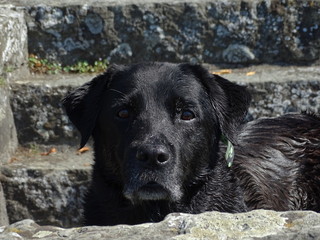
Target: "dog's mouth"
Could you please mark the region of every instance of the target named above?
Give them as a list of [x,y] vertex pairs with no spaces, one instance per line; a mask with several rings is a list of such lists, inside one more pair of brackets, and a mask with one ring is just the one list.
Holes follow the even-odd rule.
[[126,188],[124,191],[124,196],[130,200],[135,201],[156,200],[169,200],[170,196],[169,192],[165,187],[158,183],[154,181],[150,181],[134,189],[130,188]]

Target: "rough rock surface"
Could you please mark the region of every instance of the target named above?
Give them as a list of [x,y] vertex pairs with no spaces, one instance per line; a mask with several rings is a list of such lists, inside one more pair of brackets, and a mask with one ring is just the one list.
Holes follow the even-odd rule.
[[85,75],[80,77],[68,76],[51,76],[55,79],[50,81],[50,76],[40,76],[41,80],[36,82],[36,77],[32,77],[31,82],[18,82],[11,85],[12,93],[11,104],[14,115],[16,128],[18,129],[18,137],[20,141],[20,144],[35,143],[40,144],[66,144],[73,145],[78,144],[78,134],[70,123],[68,118],[64,113],[61,101],[64,96],[73,88],[82,84],[94,77]]
[[12,10],[8,7],[0,5],[0,27],[1,31],[0,40],[0,74],[2,77],[18,69],[20,71],[25,69],[27,65],[27,27],[24,16],[24,12],[17,10]]
[[97,227],[93,226],[68,229],[64,229],[50,226],[40,226],[31,220],[25,220],[0,229],[0,239],[12,240],[25,239],[45,239],[49,240],[72,239],[110,239],[121,240],[130,239],[134,240],[141,239],[149,240],[154,239],[174,239],[178,240],[213,239],[220,239],[227,240],[240,239],[289,240],[311,240],[320,239],[320,214],[312,212],[278,212],[261,210],[257,210],[246,213],[238,214],[231,214],[215,212],[209,212],[197,215],[192,215],[176,213],[170,215],[163,221],[159,223],[149,223],[140,225],[132,226],[121,225],[112,227]]
[[44,3],[40,0],[26,1],[20,0],[1,0],[5,2],[21,6],[25,9],[28,28],[28,38],[29,52],[66,64],[71,64],[80,60],[87,60],[91,61],[101,58],[106,58],[113,63],[161,60],[175,62],[187,61],[194,62],[238,64],[283,62],[288,63],[311,63],[319,61],[320,51],[320,1],[307,1],[295,0],[291,1],[267,0],[240,1],[234,0],[204,1],[171,1],[167,0],[145,2],[136,0],[128,1],[100,1],[90,4],[83,0],[62,2],[57,0]]

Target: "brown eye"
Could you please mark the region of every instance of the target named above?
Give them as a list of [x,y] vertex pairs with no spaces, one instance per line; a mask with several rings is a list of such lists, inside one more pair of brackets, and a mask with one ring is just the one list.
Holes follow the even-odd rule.
[[130,114],[128,109],[123,109],[118,112],[117,116],[122,119],[126,119],[129,118]]
[[189,121],[195,118],[195,116],[193,112],[188,110],[184,111],[181,113],[181,119],[185,121]]

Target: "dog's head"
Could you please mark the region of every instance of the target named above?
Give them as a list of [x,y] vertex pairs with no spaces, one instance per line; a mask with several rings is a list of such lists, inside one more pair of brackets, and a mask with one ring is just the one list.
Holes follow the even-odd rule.
[[232,83],[216,75],[211,74],[201,66],[186,64],[152,63],[146,63],[127,66],[112,66],[106,72],[72,92],[64,100],[64,105],[70,119],[79,130],[82,136],[81,147],[86,143],[91,134],[95,138],[96,162],[104,175],[111,174],[116,182],[120,183],[124,196],[132,201],[155,200],[163,200],[176,201],[182,198],[186,188],[200,180],[215,166],[217,157],[219,140],[222,134],[228,138],[232,143],[236,144],[238,128],[246,113],[250,101],[250,97],[245,88]]

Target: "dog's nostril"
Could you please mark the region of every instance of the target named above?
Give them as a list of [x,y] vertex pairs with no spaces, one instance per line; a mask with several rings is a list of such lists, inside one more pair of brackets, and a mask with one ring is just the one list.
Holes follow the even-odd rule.
[[164,163],[168,161],[169,159],[169,154],[165,152],[163,152],[159,154],[158,153],[157,160],[159,163]]

